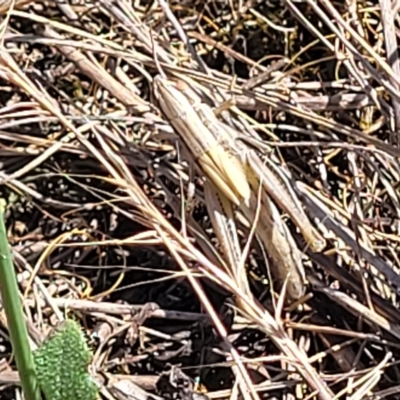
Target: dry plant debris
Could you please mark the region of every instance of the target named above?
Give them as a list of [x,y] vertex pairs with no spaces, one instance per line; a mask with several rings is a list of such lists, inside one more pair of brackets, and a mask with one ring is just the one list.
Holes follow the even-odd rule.
[[[0,91],[0,196],[8,201],[7,222],[32,342],[37,344],[69,314],[80,322],[94,351],[92,371],[101,386],[101,397],[109,399],[345,399],[399,398],[400,314],[398,310],[399,274],[400,206],[399,189],[400,124],[399,1],[260,0],[180,1],[70,0],[16,1],[1,4]],[[272,163],[323,240],[323,246],[312,246],[284,204],[277,193],[256,191],[258,180],[234,194],[241,172],[226,167],[220,188],[214,162],[223,160],[220,152],[204,161],[181,135],[186,109],[170,107],[156,89],[161,76],[181,91],[183,82],[199,102],[184,101],[197,112],[214,110],[207,129],[225,126],[232,146],[253,153],[263,166]],[[2,313],[0,357],[0,398],[14,399],[18,382]],[[292,262],[303,269],[301,275],[285,267]],[[247,206],[241,204],[240,194],[249,199]],[[222,241],[224,232],[233,242]],[[216,231],[218,223],[227,230]]]

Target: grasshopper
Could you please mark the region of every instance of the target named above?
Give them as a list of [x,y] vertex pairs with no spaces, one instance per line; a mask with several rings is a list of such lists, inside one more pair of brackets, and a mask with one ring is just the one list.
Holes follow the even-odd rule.
[[238,158],[224,149],[204,124],[193,106],[186,96],[177,87],[179,83],[164,78],[159,75],[154,78],[154,91],[157,99],[163,112],[171,124],[180,135],[209,179],[218,187],[225,196],[235,204],[239,205],[243,202],[248,205],[250,199],[251,191],[246,174]]
[[[307,243],[313,252],[320,252],[326,247],[326,243],[324,239],[314,227],[302,207],[285,174],[271,161],[266,158],[264,163],[260,158],[255,151],[250,149],[238,140],[239,136],[239,132],[219,120],[215,115],[213,111],[207,104],[197,101],[196,112],[203,123],[214,138],[216,142],[229,149],[232,153],[236,155],[241,162],[242,168],[253,191],[257,191],[261,182],[268,195],[271,196],[281,209],[286,212],[300,230]],[[185,94],[191,98],[198,95],[189,89],[185,88]]]
[[[261,212],[256,231],[266,248],[275,265],[275,275],[281,283],[289,276],[287,288],[290,299],[297,299],[304,294],[305,273],[301,261],[301,254],[296,245],[274,204],[270,200],[267,188],[273,188],[284,193],[273,197],[279,205],[283,201],[285,211],[294,213],[294,218],[302,228],[301,231],[313,245],[313,249],[317,249],[317,237],[309,220],[299,204],[291,197],[280,179],[266,168],[255,152],[250,152],[247,147],[240,148],[235,140],[238,135],[236,131],[219,121],[215,116],[211,108],[206,104],[182,81],[173,81],[157,76],[154,80],[154,89],[161,108],[168,120],[185,142],[206,175],[213,183],[205,186],[206,202],[213,225],[227,260],[237,281],[242,277],[241,251],[232,210],[229,201],[237,205],[248,221],[254,221],[258,202],[257,196],[261,181],[264,188],[261,194]],[[247,282],[239,282],[243,288],[248,287]],[[265,169],[266,178],[260,174]]]

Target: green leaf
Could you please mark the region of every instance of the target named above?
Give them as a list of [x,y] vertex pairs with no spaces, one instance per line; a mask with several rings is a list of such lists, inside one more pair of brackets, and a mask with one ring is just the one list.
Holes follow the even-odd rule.
[[34,353],[34,357],[38,382],[47,400],[95,400],[98,395],[98,387],[88,373],[88,366],[92,358],[92,353],[86,341],[78,323],[72,320],[66,320]]

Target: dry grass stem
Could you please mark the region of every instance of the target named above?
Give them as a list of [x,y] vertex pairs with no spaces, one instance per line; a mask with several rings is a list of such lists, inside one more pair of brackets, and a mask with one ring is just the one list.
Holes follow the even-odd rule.
[[[54,326],[68,315],[79,320],[94,350],[93,370],[101,383],[103,398],[208,399],[360,399],[393,398],[398,390],[400,261],[398,254],[400,232],[399,161],[400,88],[398,45],[399,29],[398,2],[381,1],[221,1],[217,2],[137,1],[17,1],[0,3],[3,19],[0,31],[0,197],[7,200],[7,229],[14,256],[32,346],[37,346]],[[18,377],[10,352],[5,318],[1,313],[0,397],[14,399]]]

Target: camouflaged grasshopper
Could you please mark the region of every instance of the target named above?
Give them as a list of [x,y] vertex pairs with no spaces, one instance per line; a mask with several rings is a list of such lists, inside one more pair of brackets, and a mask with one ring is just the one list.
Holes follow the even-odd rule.
[[[163,112],[171,124],[182,138],[207,177],[212,181],[212,185],[205,185],[206,202],[212,223],[228,262],[237,280],[244,276],[241,272],[244,267],[232,209],[229,201],[237,206],[251,225],[255,220],[257,205],[261,206],[256,232],[264,244],[275,265],[275,275],[281,283],[287,279],[287,293],[290,298],[297,299],[304,294],[305,284],[305,274],[301,258],[301,254],[280,215],[270,198],[274,200],[291,218],[298,227],[312,250],[316,252],[322,251],[326,244],[324,240],[309,220],[284,174],[271,162],[261,160],[257,153],[238,141],[239,133],[219,120],[211,109],[186,82],[179,80],[170,80],[159,75],[154,78],[154,91]],[[246,282],[241,282],[241,286],[246,287]],[[261,203],[257,200],[261,193]],[[263,189],[260,193],[260,184]]]
[[155,95],[165,116],[181,137],[207,176],[234,204],[239,205],[243,202],[248,204],[251,192],[247,178],[240,161],[237,157],[224,149],[200,118],[195,108],[182,91],[178,89],[179,82],[166,79],[159,75],[155,77],[153,82]]

